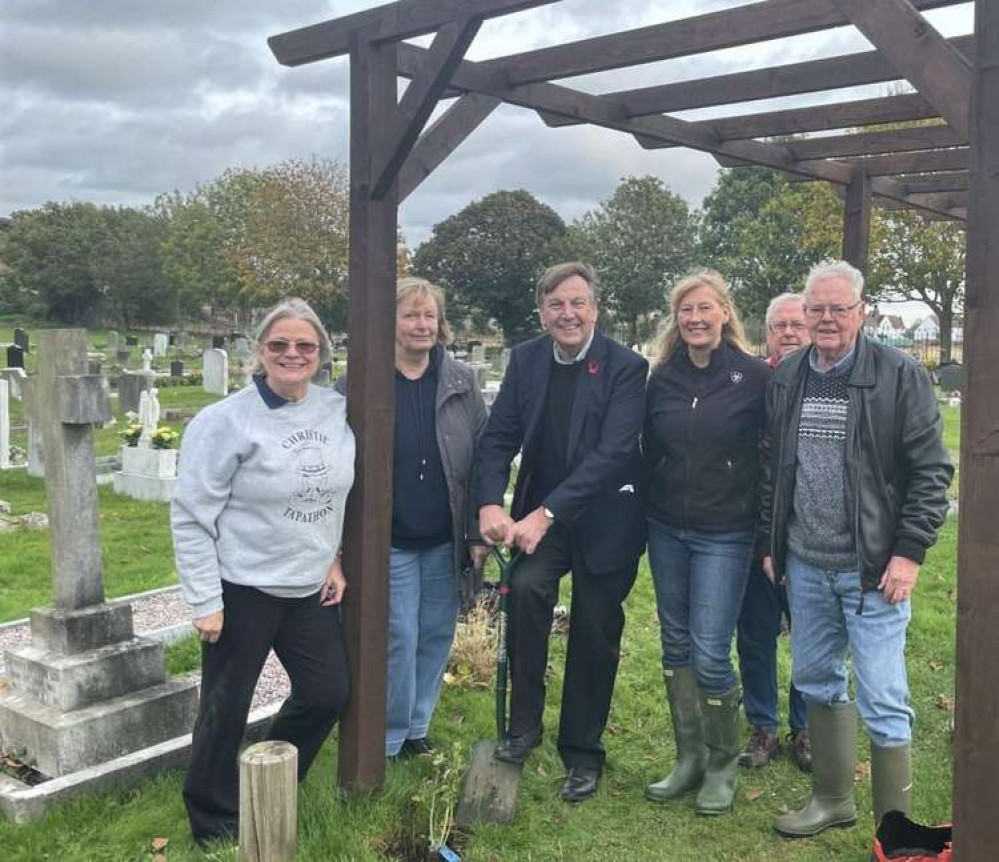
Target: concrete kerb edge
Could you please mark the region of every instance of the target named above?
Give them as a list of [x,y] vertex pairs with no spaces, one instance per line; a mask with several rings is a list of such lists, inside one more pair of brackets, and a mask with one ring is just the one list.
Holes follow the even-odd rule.
[[[40,819],[52,805],[67,801],[81,794],[104,792],[115,789],[123,789],[166,769],[183,767],[186,763],[190,753],[191,733],[184,735],[121,757],[111,761],[33,786],[28,785],[7,776],[0,775],[0,810],[7,819],[15,823],[25,823]],[[281,703],[272,703],[252,711],[249,716],[244,741],[248,743],[258,741],[263,735],[273,716],[280,709]]]

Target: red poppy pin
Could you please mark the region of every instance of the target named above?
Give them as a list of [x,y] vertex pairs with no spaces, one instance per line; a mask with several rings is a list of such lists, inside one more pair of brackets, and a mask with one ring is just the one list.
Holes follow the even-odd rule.
[[595,376],[598,372],[599,368],[599,364],[594,360],[589,360],[587,367],[587,371],[590,376]]

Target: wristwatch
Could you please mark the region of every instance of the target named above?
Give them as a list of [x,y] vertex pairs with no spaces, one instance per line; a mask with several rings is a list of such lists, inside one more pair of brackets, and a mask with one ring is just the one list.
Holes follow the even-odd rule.
[[546,507],[542,507],[543,512],[547,519],[552,523],[555,519],[555,515],[551,510]]

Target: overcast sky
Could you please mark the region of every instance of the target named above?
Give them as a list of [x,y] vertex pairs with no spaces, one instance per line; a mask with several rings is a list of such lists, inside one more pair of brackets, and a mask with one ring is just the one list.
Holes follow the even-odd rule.
[[[109,204],[145,205],[163,191],[188,191],[233,166],[260,167],[313,153],[346,160],[348,140],[348,61],[343,57],[289,70],[276,63],[265,42],[270,35],[379,5],[365,0],[6,0],[0,8],[0,216],[49,201],[83,200]],[[426,237],[433,225],[473,200],[498,189],[527,188],[570,221],[607,198],[624,175],[655,174],[694,206],[711,188],[718,168],[710,156],[682,149],[643,151],[629,136],[587,127],[548,129],[534,113],[503,106],[402,206],[400,221],[411,247]],[[485,23],[468,56],[480,59],[740,5],[746,0],[566,0]],[[594,92],[674,81],[866,49],[870,45],[850,27],[831,31],[582,78],[567,83]],[[971,3],[928,15],[947,36],[972,31]],[[802,101],[785,99],[739,106],[738,112],[785,107]],[[836,100],[879,94],[883,87],[837,92]],[[718,115],[717,111],[683,115],[692,118]]]

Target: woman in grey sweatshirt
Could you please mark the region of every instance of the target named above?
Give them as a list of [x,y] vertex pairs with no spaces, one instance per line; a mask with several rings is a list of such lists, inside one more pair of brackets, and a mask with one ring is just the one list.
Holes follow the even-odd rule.
[[354,437],[346,422],[345,400],[337,391],[312,385],[310,380],[330,352],[329,339],[313,310],[301,299],[282,302],[266,316],[257,334],[257,373],[252,384],[196,414],[182,440],[179,475],[172,502],[171,521],[178,575],[203,647],[201,699],[184,793],[193,835],[199,843],[237,835],[238,793],[237,756],[256,682],[269,651],[273,648],[292,681],[292,692],[271,725],[267,738],[289,741],[297,747],[300,781],[348,701],[348,677],[338,607],[346,588],[339,557],[345,501],[353,481]]

